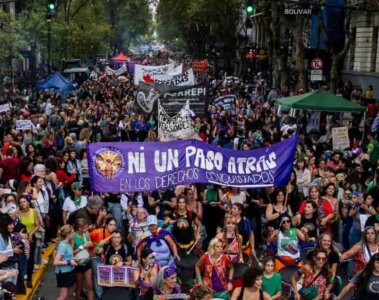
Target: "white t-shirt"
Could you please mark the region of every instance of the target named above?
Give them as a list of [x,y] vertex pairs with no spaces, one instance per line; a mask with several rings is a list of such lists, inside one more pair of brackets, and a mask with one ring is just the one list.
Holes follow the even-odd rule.
[[78,207],[71,198],[72,197],[67,197],[64,201],[63,207],[62,209],[70,214],[77,210],[86,206],[87,206],[87,197],[85,196],[81,196],[81,199],[80,204]]

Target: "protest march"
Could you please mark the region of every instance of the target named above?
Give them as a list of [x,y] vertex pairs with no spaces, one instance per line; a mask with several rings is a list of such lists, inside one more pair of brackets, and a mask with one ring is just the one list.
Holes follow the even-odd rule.
[[[357,112],[348,115],[341,104],[341,112],[285,107],[286,97],[300,95],[301,91],[279,94],[271,102],[264,74],[255,74],[253,87],[212,75],[210,64],[204,60],[190,64],[160,60],[161,64],[133,63],[134,70],[124,64],[118,68],[93,69],[91,77],[67,95],[45,88],[39,90],[36,105],[25,102],[19,108],[9,96],[0,105],[2,134],[0,167],[1,197],[0,232],[0,278],[3,288],[18,296],[33,288],[35,271],[49,263],[53,269],[48,278],[56,281],[60,299],[122,299],[343,299],[356,287],[359,299],[359,284],[378,292],[376,280],[366,270],[379,269],[379,196],[378,173],[379,146],[375,124],[378,120],[363,114],[364,107],[347,99],[338,100],[353,103]],[[44,260],[41,255],[52,246],[54,250],[51,261]],[[367,281],[360,282],[363,273]]]

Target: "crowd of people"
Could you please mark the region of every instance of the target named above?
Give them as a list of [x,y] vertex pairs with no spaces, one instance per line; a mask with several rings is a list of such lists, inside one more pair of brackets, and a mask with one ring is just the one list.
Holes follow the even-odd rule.
[[[137,115],[133,110],[135,90],[131,80],[120,82],[115,77],[93,72],[93,76],[68,97],[41,90],[35,107],[29,102],[17,108],[9,97],[2,103],[13,103],[11,110],[0,113],[2,142],[0,156],[1,187],[0,242],[0,278],[3,288],[19,294],[26,294],[26,288],[32,288],[33,271],[48,263],[40,256],[49,244],[56,243],[56,249],[53,261],[60,299],[103,299],[112,288],[101,286],[98,281],[97,267],[101,264],[134,267],[135,288],[125,289],[132,299],[164,299],[169,295],[189,295],[190,299],[279,299],[290,296],[296,299],[344,299],[350,294],[355,294],[356,299],[377,299],[379,292],[379,171],[377,167],[379,144],[371,128],[375,114],[364,124],[367,135],[363,139],[358,127],[363,115],[352,115],[349,130],[351,149],[332,149],[331,129],[337,122],[333,115],[321,114],[320,129],[307,132],[307,113],[297,112],[295,116],[285,110],[277,111],[273,101],[276,91],[267,92],[262,73],[255,76],[253,85],[210,78],[208,115],[193,117],[193,126],[200,140],[220,147],[243,151],[269,146],[297,133],[299,138],[291,179],[286,186],[248,189],[210,184],[181,185],[159,190],[139,193],[94,193],[90,186],[86,146],[93,142],[138,141],[157,141],[157,118],[153,115]],[[212,98],[233,93],[238,97],[232,111],[226,111],[212,104]],[[20,119],[31,120],[33,128],[17,130],[15,124]]]

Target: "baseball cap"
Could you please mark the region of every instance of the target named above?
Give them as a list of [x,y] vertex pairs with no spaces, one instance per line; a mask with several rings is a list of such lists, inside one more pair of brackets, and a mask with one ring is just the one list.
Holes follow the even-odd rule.
[[79,182],[74,182],[73,184],[72,182],[71,188],[74,189],[82,189],[83,187],[83,185]]
[[149,215],[147,218],[146,225],[147,223],[147,226],[153,225],[157,225],[158,223],[157,217],[154,215]]

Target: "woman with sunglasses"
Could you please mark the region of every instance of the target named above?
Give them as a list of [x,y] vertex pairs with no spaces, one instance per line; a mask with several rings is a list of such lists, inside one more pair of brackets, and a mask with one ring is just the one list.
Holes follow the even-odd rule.
[[364,268],[374,254],[379,252],[379,239],[374,227],[369,226],[364,229],[362,234],[362,238],[360,242],[356,244],[350,249],[344,253],[340,257],[341,261],[343,261],[353,257],[354,262],[354,266],[352,271],[352,275],[354,275],[358,272],[364,269]]
[[[294,300],[311,299],[310,294],[313,294],[312,300],[326,300],[330,298],[330,292],[333,286],[334,279],[331,274],[328,264],[328,257],[326,249],[319,248],[314,251],[313,255],[312,260],[308,261],[303,267],[294,273],[291,277],[292,288],[294,292]],[[298,290],[297,284],[301,277],[303,277],[303,285],[302,289]],[[305,297],[305,292],[306,288],[310,293]],[[314,289],[311,293],[310,289]]]
[[268,242],[272,244],[276,244],[277,248],[277,258],[275,261],[275,271],[277,272],[283,268],[290,265],[298,265],[300,261],[300,252],[299,241],[308,242],[309,239],[306,228],[299,229],[295,228],[292,224],[291,218],[288,216],[283,216],[280,223],[280,229],[274,231],[272,235],[269,237]]
[[379,278],[379,253],[375,253],[372,257],[364,269],[356,274],[344,288],[335,300],[343,300],[351,291],[355,291],[355,299],[360,300],[362,299],[367,300],[377,300],[379,292],[379,284],[378,286]]
[[69,215],[70,214],[77,210],[86,206],[87,206],[87,197],[82,195],[82,191],[83,185],[79,182],[74,182],[71,186],[72,191],[70,196],[65,199],[62,209],[63,211],[63,223],[66,224],[68,219]]

